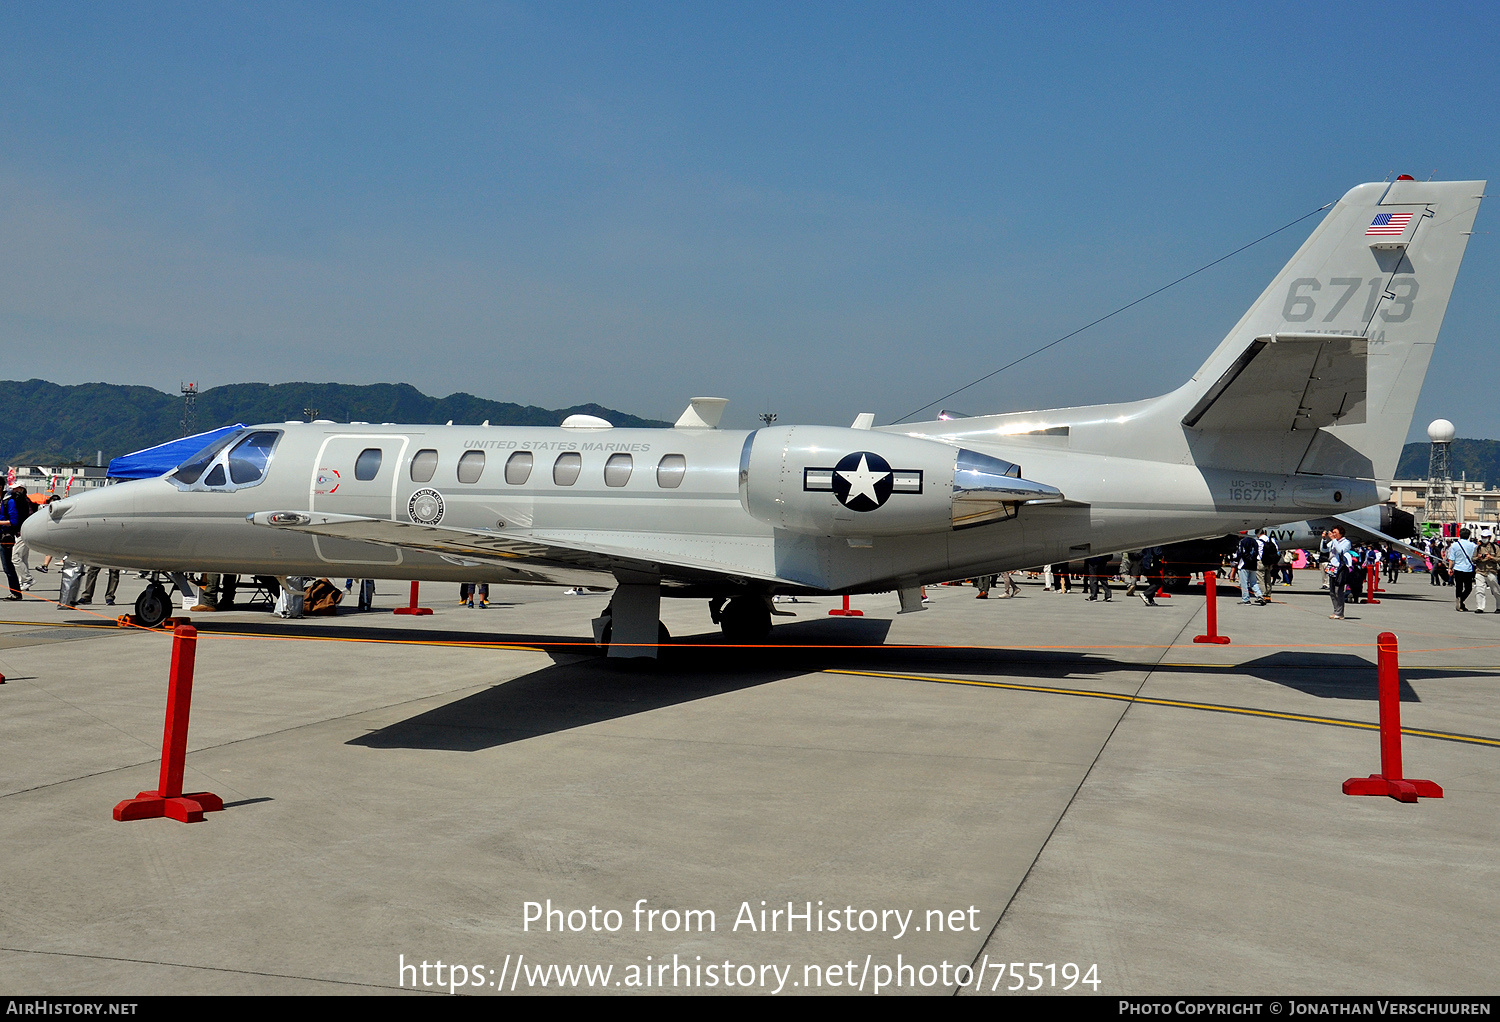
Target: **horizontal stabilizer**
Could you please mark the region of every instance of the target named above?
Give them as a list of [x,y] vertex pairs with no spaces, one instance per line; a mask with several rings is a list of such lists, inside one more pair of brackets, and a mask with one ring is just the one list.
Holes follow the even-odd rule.
[[1332,516],[1343,525],[1346,534],[1353,533],[1357,538],[1370,539],[1396,547],[1408,553],[1419,554],[1423,552],[1404,540],[1400,540],[1367,525],[1362,524],[1351,516],[1343,515]]
[[1368,346],[1367,337],[1284,333],[1255,338],[1181,421],[1185,427],[1214,432],[1264,432],[1309,431],[1336,424],[1356,424],[1365,422]]

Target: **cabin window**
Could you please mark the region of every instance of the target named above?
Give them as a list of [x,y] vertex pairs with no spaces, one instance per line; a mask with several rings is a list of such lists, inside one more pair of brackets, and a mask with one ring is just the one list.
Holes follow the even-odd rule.
[[508,458],[505,468],[505,482],[510,485],[524,485],[528,480],[533,467],[533,454],[528,451],[519,451],[514,453]]
[[481,450],[471,450],[465,452],[460,458],[457,469],[457,478],[460,483],[468,484],[477,483],[483,471],[485,463],[485,453]]
[[607,487],[623,487],[628,483],[633,469],[633,460],[631,454],[617,453],[610,456],[606,463],[604,471],[604,480]]
[[410,469],[410,476],[412,481],[418,483],[426,483],[432,479],[438,465],[438,455],[436,449],[424,449],[418,451],[413,458]]
[[563,486],[571,486],[576,482],[580,474],[582,465],[581,455],[576,452],[566,452],[559,455],[554,464],[553,471],[553,480],[556,485]]
[[383,452],[378,448],[370,448],[362,451],[357,458],[355,464],[355,478],[360,481],[372,481],[378,473],[382,462]]
[[657,467],[656,475],[658,486],[664,488],[676,488],[680,486],[685,474],[686,464],[685,456],[678,454],[669,454],[662,457]]

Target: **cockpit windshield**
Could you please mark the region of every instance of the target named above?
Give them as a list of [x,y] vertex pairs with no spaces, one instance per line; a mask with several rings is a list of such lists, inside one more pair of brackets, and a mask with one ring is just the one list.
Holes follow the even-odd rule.
[[213,444],[186,462],[169,477],[181,490],[231,491],[258,484],[265,476],[275,447],[283,432],[278,430],[237,431]]
[[218,439],[186,461],[170,477],[179,484],[190,485],[197,482],[218,454],[245,434],[241,432],[235,432]]

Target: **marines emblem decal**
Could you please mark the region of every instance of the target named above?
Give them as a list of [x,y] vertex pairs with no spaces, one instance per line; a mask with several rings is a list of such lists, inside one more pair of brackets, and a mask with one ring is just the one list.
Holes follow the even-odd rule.
[[441,495],[435,489],[423,488],[414,492],[408,501],[408,513],[413,522],[425,525],[437,525],[442,519],[445,512],[445,504]]
[[857,512],[871,512],[883,506],[894,493],[920,494],[922,490],[922,472],[918,470],[896,470],[881,456],[873,452],[861,451],[845,455],[833,468],[808,468],[804,470],[804,491],[831,492],[844,507]]

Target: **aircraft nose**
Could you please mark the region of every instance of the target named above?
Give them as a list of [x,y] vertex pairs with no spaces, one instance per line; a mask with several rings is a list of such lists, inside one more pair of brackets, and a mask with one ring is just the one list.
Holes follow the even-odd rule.
[[63,552],[53,547],[50,541],[50,536],[52,521],[51,508],[58,506],[54,504],[40,507],[23,523],[20,532],[20,538],[33,550],[49,554],[55,554]]
[[140,495],[136,483],[122,483],[79,494],[39,507],[22,526],[20,536],[33,549],[52,555],[68,554],[89,564],[114,554],[113,544],[119,541],[116,529],[105,530],[99,527],[103,522],[134,511]]

